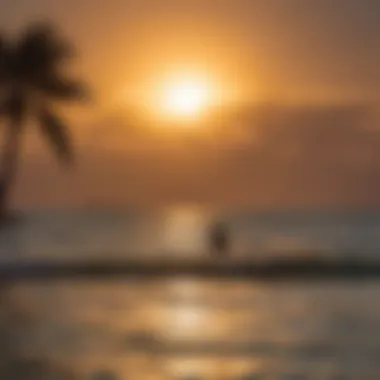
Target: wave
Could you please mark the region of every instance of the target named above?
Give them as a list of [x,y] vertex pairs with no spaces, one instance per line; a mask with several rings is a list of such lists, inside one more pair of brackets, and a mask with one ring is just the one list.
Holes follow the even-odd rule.
[[0,264],[0,281],[19,280],[28,280],[88,278],[98,279],[105,278],[147,278],[152,279],[174,277],[190,277],[224,279],[256,279],[261,280],[298,279],[366,279],[371,278],[380,279],[380,261],[362,261],[355,259],[343,260],[297,259],[290,259],[259,261],[243,261],[183,260],[92,260],[70,262],[66,261],[57,262],[37,261]]

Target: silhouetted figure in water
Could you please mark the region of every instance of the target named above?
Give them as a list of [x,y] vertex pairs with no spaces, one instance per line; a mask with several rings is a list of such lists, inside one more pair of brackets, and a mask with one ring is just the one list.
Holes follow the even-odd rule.
[[212,256],[223,257],[228,256],[229,252],[229,244],[230,246],[229,238],[228,229],[226,225],[220,222],[211,227],[210,234],[210,245]]

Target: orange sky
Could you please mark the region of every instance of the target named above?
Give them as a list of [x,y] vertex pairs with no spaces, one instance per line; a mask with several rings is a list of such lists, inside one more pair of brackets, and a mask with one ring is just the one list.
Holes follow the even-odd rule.
[[[380,98],[380,50],[377,38],[380,31],[380,6],[376,0],[317,1],[233,0],[154,1],[87,0],[0,0],[2,26],[15,30],[32,19],[53,19],[78,46],[80,54],[76,69],[89,81],[96,95],[96,103],[84,109],[70,108],[67,115],[74,127],[79,157],[77,169],[71,173],[60,172],[41,147],[30,141],[15,200],[21,206],[80,205],[99,202],[122,204],[133,203],[198,202],[222,204],[251,204],[256,207],[277,207],[293,205],[346,204],[378,203],[377,173],[380,167],[377,157],[356,160],[360,167],[352,166],[347,150],[355,157],[372,148],[379,136],[363,135],[360,129],[377,126],[377,111]],[[221,110],[190,131],[182,131],[174,126],[164,132],[133,106],[143,103],[153,87],[168,73],[189,69],[201,72],[227,94]],[[358,105],[369,106],[354,118],[352,111]],[[349,184],[355,187],[349,195],[340,196]],[[326,159],[324,152],[329,144],[335,148]],[[301,166],[305,162],[315,169],[310,172]],[[316,149],[313,157],[307,149]],[[315,146],[318,139],[325,143]]]

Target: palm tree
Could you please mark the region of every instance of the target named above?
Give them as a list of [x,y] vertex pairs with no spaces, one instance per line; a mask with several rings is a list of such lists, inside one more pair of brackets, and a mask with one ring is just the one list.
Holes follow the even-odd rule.
[[21,34],[20,38],[12,39],[0,36],[0,117],[6,121],[4,146],[0,163],[0,218],[6,215],[9,202],[9,195],[14,184],[20,155],[22,135],[27,121],[32,117],[36,118],[41,133],[48,141],[62,163],[69,164],[73,161],[73,152],[70,135],[62,119],[54,113],[53,108],[56,101],[80,100],[84,94],[84,85],[78,81],[65,77],[61,70],[63,64],[74,55],[74,49],[66,40],[62,39],[51,25],[43,23],[38,23],[26,28]]

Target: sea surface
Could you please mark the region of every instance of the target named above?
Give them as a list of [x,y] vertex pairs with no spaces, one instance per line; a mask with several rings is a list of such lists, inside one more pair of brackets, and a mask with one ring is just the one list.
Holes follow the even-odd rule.
[[114,259],[147,258],[156,257],[197,258],[209,252],[208,241],[209,228],[215,221],[222,221],[228,226],[232,249],[232,259],[244,257],[248,259],[273,258],[283,257],[287,255],[317,255],[325,258],[344,259],[348,257],[356,257],[362,259],[380,259],[380,212],[343,213],[303,212],[262,213],[240,212],[231,212],[217,213],[194,207],[174,207],[170,209],[153,212],[135,212],[103,210],[99,211],[50,211],[21,214],[20,221],[0,234],[0,261],[34,259],[63,260],[107,258]]
[[[380,379],[380,280],[359,280],[299,281],[213,280],[186,278],[168,278],[164,280],[118,279],[102,280],[70,280],[18,281],[0,286],[0,379],[142,379]],[[228,224],[232,243],[232,261],[236,258],[251,260],[289,256],[318,255],[339,260],[354,256],[359,260],[378,260],[380,256],[380,213],[272,213],[226,212],[217,214],[191,207],[177,207],[169,210],[148,213],[112,211],[38,212],[28,213],[17,223],[0,233],[0,263],[40,260],[129,259],[138,257],[149,261],[152,257],[201,258],[208,253],[208,227],[218,219]]]

